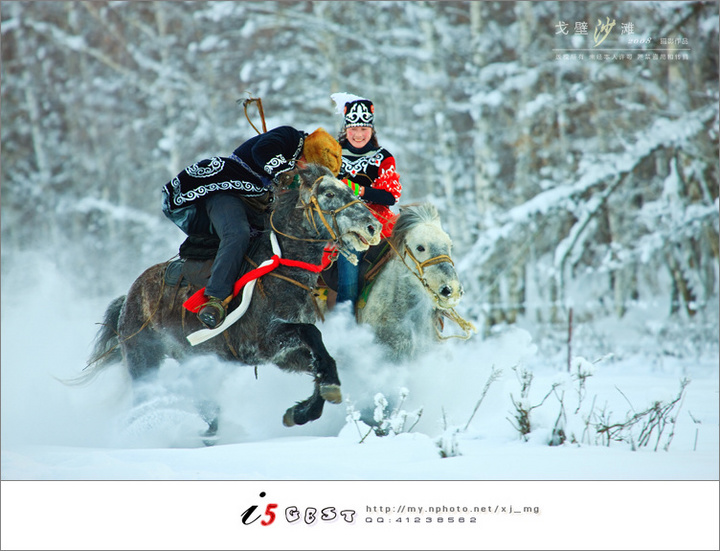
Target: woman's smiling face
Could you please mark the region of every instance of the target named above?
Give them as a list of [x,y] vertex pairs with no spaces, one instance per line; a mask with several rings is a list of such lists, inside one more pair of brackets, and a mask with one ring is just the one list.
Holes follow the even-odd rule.
[[368,126],[355,126],[346,128],[348,142],[354,147],[359,149],[365,146],[370,140],[372,136],[372,127]]

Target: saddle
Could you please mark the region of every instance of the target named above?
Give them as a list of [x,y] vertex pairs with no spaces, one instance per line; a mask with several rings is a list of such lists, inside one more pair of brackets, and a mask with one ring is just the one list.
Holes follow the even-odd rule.
[[205,286],[210,276],[212,263],[219,246],[219,237],[207,235],[209,236],[189,236],[181,245],[179,249],[180,258],[169,263],[166,268],[164,276],[165,284],[170,287],[185,287],[189,286],[201,288]]
[[[179,259],[170,262],[166,268],[164,276],[165,284],[169,286],[201,288],[206,286],[211,274],[211,268],[219,247],[220,241],[218,237],[213,235],[206,235],[200,236],[194,235],[186,238],[179,248]],[[241,266],[239,277],[243,275],[251,269],[247,257],[252,253],[259,243],[257,235],[253,233],[247,254]]]

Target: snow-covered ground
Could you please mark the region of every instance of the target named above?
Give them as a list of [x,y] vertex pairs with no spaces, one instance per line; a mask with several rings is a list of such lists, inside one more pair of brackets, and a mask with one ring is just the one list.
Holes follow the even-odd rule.
[[[263,481],[257,492],[268,488],[268,481],[466,481],[438,486],[424,482],[409,489],[397,483],[382,482],[380,494],[420,490],[427,483],[436,505],[449,505],[461,496],[466,503],[481,481],[502,481],[512,492],[529,492],[533,485],[518,486],[508,481],[718,481],[718,357],[705,351],[691,358],[656,353],[663,345],[652,346],[652,333],[612,321],[595,324],[591,330],[603,333],[607,356],[585,357],[582,349],[573,349],[576,355],[569,374],[563,350],[543,355],[530,330],[511,326],[484,340],[480,335],[468,341],[453,340],[436,347],[416,361],[394,366],[384,360],[369,331],[355,325],[346,310],[336,310],[321,327],[327,347],[337,360],[345,404],[327,404],[320,420],[303,427],[286,428],[280,422],[286,408],[312,393],[309,376],[287,374],[268,364],[255,368],[221,362],[205,356],[180,364],[167,360],[156,381],[141,389],[149,399],[134,408],[129,379],[120,366],[110,368],[86,387],[67,386],[58,380],[76,376],[83,369],[97,325],[110,298],[87,299],[50,265],[25,264],[23,256],[16,256],[12,269],[5,269],[2,285],[2,477],[5,491],[8,481]],[[612,441],[608,447],[593,425],[624,422],[655,404],[666,405],[679,398],[662,433],[655,428],[647,446],[638,446],[647,416],[625,432],[626,442]],[[209,395],[221,404],[219,440],[209,448],[197,437],[204,427],[193,405]],[[379,393],[390,402],[385,417],[391,424],[390,435],[381,437],[353,418],[362,413],[373,416]],[[609,491],[626,505],[638,496],[628,495],[617,482],[594,482],[591,490],[598,497]],[[516,426],[516,406],[530,407],[531,432],[522,440]],[[560,446],[547,445],[563,411],[566,442]],[[367,492],[367,482],[344,482],[345,492]],[[531,386],[527,397],[522,397],[520,375],[532,373]],[[644,353],[621,343],[649,339]],[[327,483],[314,483],[309,494],[330,492]],[[244,499],[248,506],[259,499],[252,489]],[[567,486],[551,486],[553,495],[567,491]],[[577,373],[587,373],[583,388]],[[681,395],[681,380],[690,381]]]

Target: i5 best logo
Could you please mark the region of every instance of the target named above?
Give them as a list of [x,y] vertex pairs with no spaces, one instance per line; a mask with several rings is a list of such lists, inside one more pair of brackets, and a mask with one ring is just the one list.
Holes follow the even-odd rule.
[[[314,524],[319,521],[324,522],[331,522],[339,519],[344,521],[349,524],[354,523],[356,511],[345,509],[338,512],[337,508],[332,506],[319,509],[315,507],[305,507],[304,510],[292,505],[284,508],[284,518],[289,524],[296,523],[302,520],[305,524],[310,525]],[[276,521],[277,517],[276,509],[279,507],[279,503],[267,503],[263,509],[263,505],[252,505],[245,510],[240,517],[244,525],[251,525],[259,521],[261,526],[270,526]],[[262,491],[259,495],[260,498],[266,498],[266,492]]]

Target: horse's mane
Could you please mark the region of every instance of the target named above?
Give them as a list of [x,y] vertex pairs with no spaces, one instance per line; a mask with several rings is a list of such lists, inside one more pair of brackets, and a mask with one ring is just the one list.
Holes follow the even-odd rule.
[[409,232],[414,228],[423,223],[439,223],[439,214],[435,206],[429,203],[423,203],[421,204],[412,204],[403,207],[396,221],[390,238],[394,246],[398,247],[404,242]]

